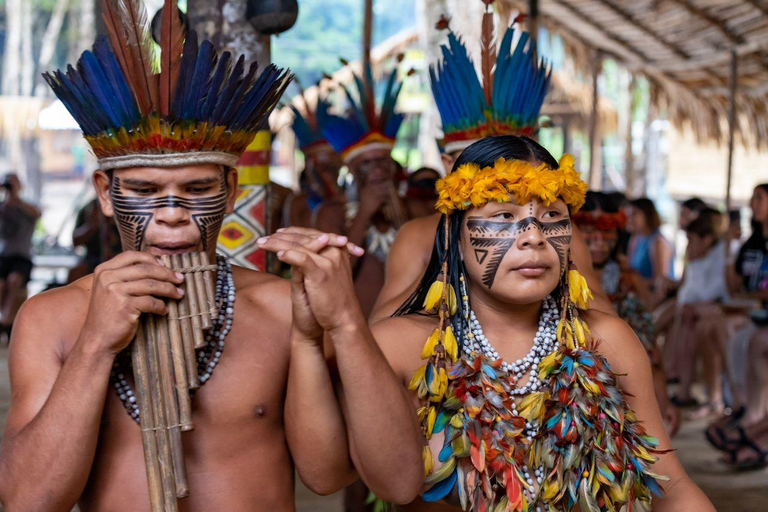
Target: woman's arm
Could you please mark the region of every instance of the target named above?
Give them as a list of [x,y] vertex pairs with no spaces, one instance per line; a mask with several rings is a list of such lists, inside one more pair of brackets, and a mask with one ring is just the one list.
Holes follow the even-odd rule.
[[[644,425],[649,434],[659,439],[659,450],[672,450],[672,445],[666,430],[655,398],[653,380],[649,361],[641,344],[630,327],[622,321],[597,312],[590,312],[587,318],[597,338],[602,341],[598,349],[607,359],[612,369],[619,377],[619,383],[628,403],[635,412],[639,421]],[[706,512],[715,510],[705,495],[688,476],[673,451],[659,455],[659,460],[654,466],[654,471],[669,478],[668,482],[661,482],[665,492],[663,497],[654,501],[653,511],[698,512]]]

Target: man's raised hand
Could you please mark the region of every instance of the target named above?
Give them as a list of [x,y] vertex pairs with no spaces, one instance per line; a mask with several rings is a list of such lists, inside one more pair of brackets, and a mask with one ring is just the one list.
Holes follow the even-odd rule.
[[350,322],[359,321],[362,317],[354,290],[349,256],[361,256],[364,252],[362,248],[350,243],[346,237],[304,228],[286,228],[271,236],[260,239],[259,244],[263,249],[275,252],[280,260],[293,268],[292,293],[294,316],[294,327],[307,335],[319,332],[313,327],[312,317],[323,331],[331,331],[348,326]]
[[166,315],[168,310],[163,299],[180,299],[184,292],[178,287],[183,281],[183,276],[164,266],[155,256],[140,252],[128,251],[121,254],[97,267],[94,273],[89,308],[80,336],[83,341],[93,345],[97,349],[116,355],[129,344],[135,335],[140,315],[147,313]]

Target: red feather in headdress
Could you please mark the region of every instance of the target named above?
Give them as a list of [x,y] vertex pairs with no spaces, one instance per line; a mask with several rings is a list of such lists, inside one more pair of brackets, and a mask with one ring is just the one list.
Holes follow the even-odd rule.
[[107,27],[112,48],[118,56],[118,60],[143,116],[149,114],[158,103],[157,79],[152,74],[152,58],[151,31],[147,11],[141,0],[101,0],[103,18]]

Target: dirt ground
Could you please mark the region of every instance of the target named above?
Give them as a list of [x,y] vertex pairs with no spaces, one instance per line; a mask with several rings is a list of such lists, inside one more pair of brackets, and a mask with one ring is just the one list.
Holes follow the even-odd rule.
[[[706,443],[703,433],[705,421],[685,423],[675,440],[675,445],[679,456],[690,475],[702,488],[712,501],[719,512],[762,512],[768,509],[768,471],[763,471],[738,474],[729,472],[726,467],[718,462],[719,454]],[[343,512],[343,502],[341,493],[326,497],[317,497],[298,483],[296,493],[297,512]],[[10,405],[10,391],[7,364],[8,349],[0,346],[0,426],[4,426],[7,412]]]

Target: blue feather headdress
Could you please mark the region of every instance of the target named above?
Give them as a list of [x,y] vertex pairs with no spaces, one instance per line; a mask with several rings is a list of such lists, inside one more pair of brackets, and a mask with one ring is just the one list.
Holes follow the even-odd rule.
[[293,104],[288,105],[294,114],[292,126],[300,148],[305,154],[324,150],[334,151],[333,149],[325,138],[320,121],[327,118],[329,105],[325,98],[321,98],[318,87],[318,94],[316,107],[312,109],[307,100],[305,91],[302,88],[299,95],[305,108],[301,110]]
[[[533,135],[537,127],[539,113],[550,84],[551,68],[544,60],[537,60],[533,43],[526,32],[521,31],[519,40],[513,51],[511,47],[517,31],[514,26],[505,31],[497,56],[494,38],[493,12],[487,11],[483,19],[481,47],[481,80],[476,71],[467,49],[459,37],[449,30],[447,45],[442,46],[442,61],[436,66],[430,66],[430,76],[433,93],[442,120],[446,152],[460,151],[479,139],[496,135]],[[438,24],[439,29],[448,28],[448,19],[442,18]]]
[[166,0],[162,18],[160,72],[155,71],[149,21],[142,0],[101,0],[103,15],[109,35],[97,38],[92,51],[84,51],[75,68],[69,64],[66,70],[43,74],[47,82],[78,123],[103,169],[113,169],[142,166],[170,167],[207,163],[233,166],[262,126],[292,78],[288,72],[270,65],[258,76],[256,62],[246,68],[243,56],[235,60],[229,52],[218,55],[209,40],[199,44],[195,31],[185,32],[177,14],[176,0]]
[[[356,94],[347,85],[343,87],[350,105],[349,113],[343,117],[318,112],[319,122],[328,141],[347,163],[368,149],[392,149],[400,126],[404,118],[403,115],[395,113],[395,106],[403,84],[397,80],[398,69],[393,70],[387,79],[381,106],[377,113],[371,66],[365,66],[364,72],[366,76],[365,80],[353,72]],[[341,61],[346,65],[346,61]]]

